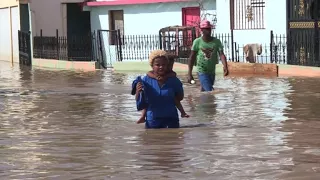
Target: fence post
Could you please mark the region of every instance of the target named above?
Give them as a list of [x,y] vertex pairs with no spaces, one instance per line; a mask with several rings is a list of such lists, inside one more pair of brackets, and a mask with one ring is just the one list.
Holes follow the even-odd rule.
[[43,56],[43,37],[42,28],[40,31],[40,58],[44,57]]
[[196,38],[196,29],[194,28],[192,28],[191,35],[192,36],[191,43],[193,43],[193,42]]
[[239,46],[237,43],[238,42],[231,43],[233,44],[233,50],[232,50],[234,53],[234,55],[233,55],[235,59],[235,60],[232,61],[235,62],[240,62]]
[[160,30],[159,33],[159,40],[160,46],[159,44],[161,50],[163,48],[162,41],[162,34]]
[[[18,45],[19,49],[19,64],[21,64],[21,59],[22,61],[21,54],[20,52],[22,51],[22,34],[20,30],[18,30],[18,41],[19,47]],[[13,55],[11,59],[11,60],[13,64]]]
[[96,40],[95,35],[95,29],[92,33],[91,31],[91,40],[90,38],[91,42],[91,45],[92,43],[91,48],[91,61],[96,61],[96,53],[95,49],[96,43],[95,45]]
[[118,44],[118,48],[117,46],[118,50],[118,60],[120,61],[124,60],[122,58],[122,39],[120,29],[117,30]]
[[274,42],[273,44],[274,40],[274,35],[272,29],[270,32],[270,62],[273,63],[273,46]]
[[234,47],[234,44],[236,44],[234,41],[234,0],[229,0],[230,7],[229,10],[230,22],[231,38],[231,46],[232,50],[231,54],[232,62],[234,62],[235,52],[236,47]]
[[57,51],[56,59],[59,60],[59,33],[57,28],[56,31],[56,49],[57,47],[56,51]]
[[97,31],[98,35],[97,33],[98,37],[99,48],[100,56],[100,65],[104,68],[106,69],[107,68],[105,63],[103,49],[102,50],[103,46],[102,48],[101,32],[103,31],[99,30]]
[[31,47],[31,31],[28,31],[27,38],[27,46],[28,60],[27,65],[30,66],[32,65],[32,60],[33,56],[32,58]]

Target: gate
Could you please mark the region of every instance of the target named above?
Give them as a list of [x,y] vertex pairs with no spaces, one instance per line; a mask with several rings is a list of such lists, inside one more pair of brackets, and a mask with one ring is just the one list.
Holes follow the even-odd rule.
[[101,66],[104,68],[110,68],[112,67],[112,63],[116,61],[122,61],[122,52],[123,36],[121,39],[120,30],[98,30],[97,34],[98,38],[97,44],[96,45],[96,49],[98,49],[98,57],[96,58]]
[[320,3],[316,0],[287,0],[287,10],[288,28],[287,33],[288,37],[287,42],[287,46],[288,64],[296,65],[315,66],[320,66],[319,60],[320,61],[319,53],[320,49],[319,44],[319,28],[320,24],[319,19],[319,8]]
[[28,32],[20,31],[19,29],[18,33],[19,49],[19,64],[30,66],[32,65],[31,47],[31,39],[30,35],[31,35],[30,31]]

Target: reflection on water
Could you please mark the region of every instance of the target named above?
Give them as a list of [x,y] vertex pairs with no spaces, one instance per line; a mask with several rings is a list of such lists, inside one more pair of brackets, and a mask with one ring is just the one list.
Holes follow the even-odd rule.
[[181,119],[182,129],[144,130],[143,125],[134,124],[141,114],[135,110],[134,97],[129,94],[132,79],[138,74],[125,74],[102,71],[90,72],[54,71],[13,67],[0,62],[0,152],[1,156],[0,176],[4,179],[158,179],[224,179],[317,179],[320,175],[320,112],[318,111],[320,103],[320,79],[290,79],[276,78],[272,79],[256,78],[217,78],[216,93],[199,93],[199,87],[192,85],[185,85],[186,98],[182,103],[192,117],[188,119]]

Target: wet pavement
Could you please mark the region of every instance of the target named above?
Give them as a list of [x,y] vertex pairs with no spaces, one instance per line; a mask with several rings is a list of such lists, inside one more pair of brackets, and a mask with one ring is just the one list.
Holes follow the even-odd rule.
[[216,84],[217,92],[213,94],[200,93],[197,86],[185,85],[185,99],[182,103],[192,118],[181,120],[182,129],[145,130],[143,125],[134,124],[140,114],[135,108],[134,97],[130,95],[131,80],[138,74],[111,73],[107,71],[81,72],[20,68],[16,66],[12,68],[7,63],[0,63],[0,175],[1,179],[117,179],[121,180],[138,179],[209,179],[230,180],[265,179],[293,180],[320,179],[320,79],[280,78],[228,78],[218,77]]

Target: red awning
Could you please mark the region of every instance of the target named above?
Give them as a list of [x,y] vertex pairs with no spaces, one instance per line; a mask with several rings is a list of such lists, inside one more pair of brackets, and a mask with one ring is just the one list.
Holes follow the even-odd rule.
[[192,1],[190,0],[109,0],[107,1],[101,1],[87,2],[86,1],[85,6],[109,6],[124,5],[128,5],[145,4],[162,3],[168,3],[179,2],[183,2]]

